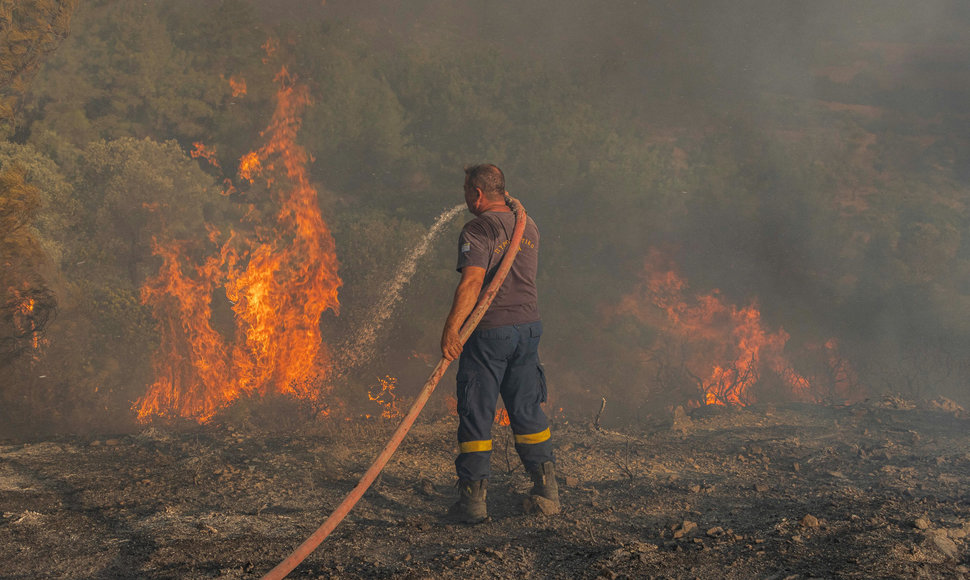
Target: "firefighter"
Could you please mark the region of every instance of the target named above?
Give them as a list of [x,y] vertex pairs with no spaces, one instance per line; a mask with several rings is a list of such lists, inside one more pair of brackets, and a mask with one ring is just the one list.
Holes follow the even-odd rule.
[[487,518],[486,493],[492,444],[491,428],[500,394],[508,413],[517,451],[534,484],[530,494],[533,506],[541,503],[543,513],[559,512],[559,497],[548,421],[540,405],[546,400],[546,381],[538,353],[542,325],[537,305],[536,276],[539,246],[539,232],[533,220],[529,217],[513,266],[492,303],[463,347],[458,332],[498,268],[510,241],[515,223],[515,216],[505,203],[506,190],[504,175],[496,165],[484,164],[465,168],[464,195],[468,209],[475,217],[464,226],[460,235],[457,269],[461,276],[442,334],[441,347],[443,357],[449,360],[459,359],[457,378],[457,396],[459,453],[455,461],[460,499],[449,510],[450,518],[467,523],[477,523]]

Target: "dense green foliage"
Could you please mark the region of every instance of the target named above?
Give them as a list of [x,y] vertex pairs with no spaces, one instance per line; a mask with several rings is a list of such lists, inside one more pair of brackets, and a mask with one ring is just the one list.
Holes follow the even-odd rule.
[[0,4],[0,133],[9,134],[15,126],[15,113],[26,90],[44,58],[59,45],[69,32],[71,18],[78,0],[2,0]]
[[[941,392],[966,402],[970,368],[959,353],[970,344],[970,241],[967,236],[966,118],[958,108],[915,104],[920,94],[857,74],[848,83],[816,76],[821,100],[791,91],[726,98],[742,80],[725,84],[712,53],[693,75],[674,47],[658,52],[652,69],[671,89],[626,78],[629,94],[608,94],[600,89],[619,66],[561,68],[549,60],[522,58],[485,39],[386,40],[366,26],[331,18],[267,18],[273,7],[243,0],[146,2],[89,0],[76,12],[72,33],[35,78],[18,123],[17,141],[0,150],[0,177],[4,254],[21,260],[0,275],[49,279],[62,312],[48,333],[47,358],[1,362],[14,371],[0,394],[21,417],[48,413],[52,428],[78,428],[93,411],[126,422],[130,405],[150,381],[150,359],[157,337],[138,290],[160,265],[152,253],[152,237],[206,240],[206,223],[223,232],[239,226],[246,207],[269,203],[257,188],[224,197],[217,192],[224,177],[234,178],[240,157],[255,146],[273,111],[274,75],[284,66],[308,87],[313,100],[304,117],[300,140],[313,157],[311,173],[341,261],[341,317],[322,321],[327,341],[340,345],[373,307],[396,266],[439,213],[461,202],[462,165],[483,161],[497,163],[542,230],[541,304],[547,328],[544,358],[557,387],[552,404],[577,413],[601,397],[632,399],[631,413],[678,402],[663,392],[657,362],[658,329],[616,312],[616,305],[636,288],[649,248],[659,247],[675,261],[697,295],[719,289],[725,301],[742,306],[757,301],[767,325],[790,332],[789,357],[806,376],[825,374],[803,348],[836,338],[866,394],[889,390],[919,396]],[[378,357],[356,380],[395,374],[402,386],[423,381],[454,286],[454,223],[413,279],[400,313],[385,327]],[[880,56],[835,38],[813,57],[822,65],[866,62],[878,71]],[[196,141],[215,151],[218,167],[188,157]],[[234,94],[228,79],[246,79],[247,94]],[[362,390],[337,393],[352,402]]]

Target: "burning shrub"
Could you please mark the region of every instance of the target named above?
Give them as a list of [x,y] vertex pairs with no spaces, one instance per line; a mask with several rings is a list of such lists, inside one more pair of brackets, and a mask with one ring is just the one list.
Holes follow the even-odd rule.
[[625,296],[615,310],[617,316],[626,315],[658,329],[658,337],[642,356],[643,365],[652,369],[657,389],[670,399],[670,393],[677,393],[692,405],[745,405],[755,402],[758,392],[771,393],[775,397],[814,401],[811,382],[793,369],[783,352],[790,335],[781,328],[773,332],[766,329],[756,302],[742,308],[726,303],[717,290],[704,295],[688,296],[688,283],[677,272],[673,264],[657,250],[652,250],[646,260],[640,283],[635,291]]

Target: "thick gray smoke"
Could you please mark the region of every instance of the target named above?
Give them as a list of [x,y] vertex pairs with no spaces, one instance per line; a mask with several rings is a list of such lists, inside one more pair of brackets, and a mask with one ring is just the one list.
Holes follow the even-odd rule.
[[[631,0],[608,2],[537,0],[529,3],[453,1],[393,2],[329,1],[322,12],[359,23],[399,44],[418,43],[441,47],[465,39],[529,62],[535,60],[592,78],[603,92],[630,99],[643,99],[650,96],[699,97],[712,102],[753,98],[767,90],[813,96],[816,73],[834,60],[848,66],[859,62],[865,50],[885,51],[881,75],[899,85],[915,78],[930,82],[931,72],[924,69],[943,55],[936,50],[946,47],[950,64],[967,63],[969,10],[964,2],[945,0],[914,3],[909,1],[813,2],[750,0],[699,0],[684,2],[651,2]],[[951,80],[948,89],[966,90],[966,78]],[[925,84],[917,84],[912,90],[930,88]]]
[[[598,228],[626,230],[628,245],[617,243],[595,256],[621,270],[634,266],[646,245],[661,242],[676,246],[676,257],[700,293],[716,286],[738,305],[756,299],[770,322],[784,327],[794,336],[789,351],[834,336],[860,379],[847,388],[864,397],[886,389],[918,397],[941,393],[965,399],[965,371],[957,354],[967,340],[967,318],[964,290],[941,288],[962,281],[945,280],[948,267],[964,272],[966,244],[957,232],[966,221],[962,201],[967,184],[969,126],[964,108],[970,93],[970,8],[959,2],[631,2],[548,2],[517,3],[427,2],[349,8],[333,2],[334,12],[374,24],[400,43],[437,47],[468,38],[519,63],[539,62],[573,79],[606,118],[629,124],[649,142],[670,141],[687,150],[687,168],[721,164],[734,175],[722,180],[712,174],[675,184],[691,199],[678,227],[666,228],[651,221],[651,201],[635,216],[587,212],[600,199],[564,196],[552,203],[568,204],[577,220],[562,224],[561,241],[568,245],[572,230],[595,233]],[[561,338],[557,345],[596,371],[575,380],[593,401],[601,379],[632,385],[635,400],[651,379],[612,371],[601,360],[617,358],[615,350],[594,354]],[[570,245],[577,252],[548,278],[583,276],[581,244]],[[597,295],[587,294],[573,302],[556,302],[558,307],[595,308]],[[616,277],[632,286],[638,272],[628,270]],[[707,145],[688,149],[699,133],[707,135]],[[935,200],[940,182],[949,201]],[[656,199],[656,190],[633,193]],[[584,218],[598,220],[584,227],[575,222]],[[579,334],[604,332],[587,326]],[[564,319],[577,313],[551,313]]]
[[[379,33],[390,46],[444,50],[458,42],[477,46],[484,57],[491,50],[526,68],[534,63],[565,75],[596,105],[600,118],[620,124],[650,143],[667,143],[686,152],[685,167],[665,169],[694,174],[682,180],[670,174],[653,182],[683,194],[684,211],[665,214],[679,221],[673,226],[652,221],[664,196],[655,190],[595,192],[599,196],[643,196],[639,214],[620,204],[621,214],[589,209],[609,200],[567,194],[565,183],[547,206],[573,216],[556,225],[555,240],[574,252],[561,262],[554,260],[548,282],[593,275],[583,261],[588,242],[575,242],[574,235],[595,235],[601,228],[625,233],[591,257],[631,289],[647,245],[667,244],[699,293],[717,287],[736,305],[756,299],[768,320],[793,334],[790,350],[834,336],[866,385],[852,385],[869,396],[880,389],[903,391],[916,397],[937,393],[966,396],[959,384],[966,371],[954,355],[970,337],[963,303],[965,283],[948,278],[947,268],[963,272],[968,253],[958,231],[967,219],[961,200],[967,185],[970,128],[964,108],[970,93],[970,7],[957,1],[790,2],[709,0],[689,2],[329,2],[324,10]],[[601,360],[617,358],[615,350],[595,353],[561,338],[553,343],[597,371],[575,378],[575,388],[594,398],[600,379],[639,385],[648,380],[629,373],[614,373]],[[559,326],[584,335],[613,331],[566,322],[580,309],[602,307],[602,294],[579,292],[570,301],[550,296]],[[540,175],[527,183],[539,187]]]
[[[715,296],[727,313],[757,308],[764,335],[788,338],[769,369],[756,374],[757,400],[785,397],[784,382],[795,373],[819,384],[814,400],[836,401],[894,392],[917,398],[942,394],[969,403],[970,365],[960,353],[970,347],[970,242],[966,192],[970,184],[970,8],[965,2],[708,0],[653,2],[413,0],[300,2],[293,0],[149,3],[127,1],[79,4],[70,35],[35,74],[1,165],[20,162],[38,191],[37,246],[48,249],[60,316],[48,327],[49,350],[12,363],[12,384],[0,393],[12,419],[48,415],[52,424],[83,424],[106,409],[123,423],[150,380],[159,324],[139,297],[146,280],[160,272],[151,238],[172,236],[196,249],[185,260],[202,259],[210,232],[260,227],[257,220],[275,212],[272,192],[246,187],[226,197],[205,194],[235,172],[270,120],[277,91],[272,79],[284,65],[311,96],[299,133],[340,260],[340,316],[327,314],[320,325],[328,346],[346,344],[381,300],[403,252],[414,249],[441,208],[461,203],[462,165],[488,161],[505,169],[510,189],[541,227],[540,308],[547,326],[542,352],[555,391],[552,406],[569,411],[597,407],[602,397],[625,400],[630,417],[697,399],[713,369],[740,365],[736,332],[720,330],[721,345],[704,344],[666,317],[650,284],[659,273],[680,276],[684,301]],[[405,391],[424,380],[455,283],[452,231],[445,231],[403,291],[396,311],[368,341],[374,362],[358,370],[363,380],[393,373]],[[211,322],[220,333],[231,327],[224,298],[213,297]],[[196,143],[203,143],[218,166],[188,158]]]

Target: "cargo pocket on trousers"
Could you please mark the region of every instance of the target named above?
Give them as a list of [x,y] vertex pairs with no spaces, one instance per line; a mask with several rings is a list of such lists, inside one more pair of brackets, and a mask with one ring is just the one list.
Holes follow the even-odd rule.
[[470,377],[463,379],[459,377],[457,381],[457,392],[456,411],[459,416],[468,416],[469,412],[469,396],[473,388],[474,379]]
[[537,379],[538,403],[544,403],[547,401],[547,387],[544,369],[541,363],[537,363],[537,368],[538,374]]

